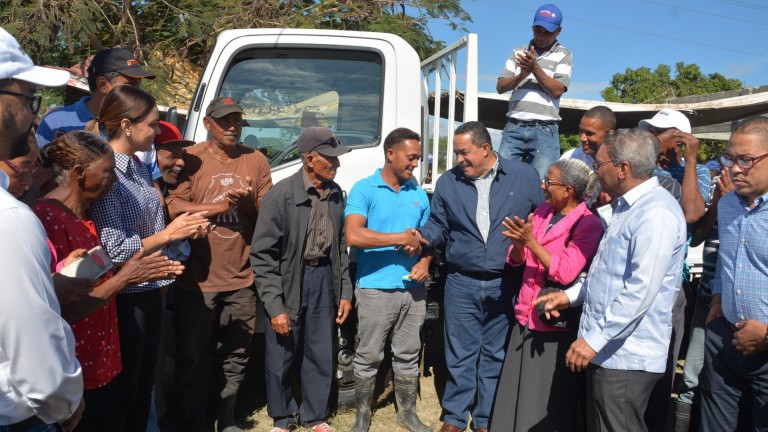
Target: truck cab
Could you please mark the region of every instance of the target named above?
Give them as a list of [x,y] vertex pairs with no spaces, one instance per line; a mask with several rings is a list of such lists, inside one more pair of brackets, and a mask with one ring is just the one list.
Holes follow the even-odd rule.
[[303,128],[314,126],[329,127],[352,151],[342,156],[336,180],[347,192],[356,181],[369,175],[383,164],[382,141],[389,132],[400,126],[421,132],[422,114],[420,61],[414,49],[398,36],[380,33],[301,29],[250,29],[225,31],[220,34],[209,62],[203,73],[188,114],[184,138],[199,142],[209,139],[203,124],[204,110],[213,98],[224,95],[234,98],[244,110],[241,141],[245,144],[264,153],[272,169],[272,178],[275,183],[289,176],[300,167],[296,141]]

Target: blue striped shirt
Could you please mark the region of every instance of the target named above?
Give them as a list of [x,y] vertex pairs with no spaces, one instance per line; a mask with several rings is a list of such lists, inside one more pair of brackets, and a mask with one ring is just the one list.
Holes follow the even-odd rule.
[[766,204],[768,193],[756,199],[754,207],[750,209],[746,200],[735,192],[731,192],[720,199],[718,206],[718,224],[720,239],[720,247],[715,277],[712,286],[712,294],[722,294],[722,307],[725,318],[731,322],[753,319],[768,324],[768,208]]
[[[150,174],[146,167],[135,158],[114,151],[116,180],[112,189],[106,197],[91,204],[88,210],[88,215],[95,223],[103,245],[113,262],[124,263],[129,259],[141,248],[143,239],[162,231],[165,227],[164,217],[159,194],[152,184]],[[160,280],[126,287],[121,293],[137,293],[157,288],[169,284],[172,280]]]

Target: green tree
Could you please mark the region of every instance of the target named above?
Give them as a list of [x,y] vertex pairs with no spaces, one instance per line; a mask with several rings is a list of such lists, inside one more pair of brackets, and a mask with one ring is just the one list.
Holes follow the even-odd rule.
[[460,0],[158,0],[132,1],[98,0],[0,0],[0,24],[15,36],[35,61],[43,64],[67,66],[74,64],[91,54],[107,47],[120,46],[133,51],[139,60],[146,63],[159,77],[146,84],[161,103],[169,99],[168,80],[172,73],[172,64],[185,59],[199,66],[204,66],[220,31],[233,28],[270,28],[281,27],[376,31],[398,34],[411,44],[424,59],[443,47],[444,43],[433,38],[427,27],[428,19],[441,19],[454,28],[464,29],[463,25],[472,20],[460,4]]
[[704,75],[696,64],[687,64],[678,61],[675,66],[674,78],[670,66],[662,64],[652,71],[647,67],[641,67],[637,69],[628,69],[623,73],[614,74],[611,80],[611,85],[601,92],[601,96],[608,102],[641,103],[662,103],[666,100],[671,98],[705,94],[738,89],[742,88],[742,81],[735,79],[729,79],[718,73]]

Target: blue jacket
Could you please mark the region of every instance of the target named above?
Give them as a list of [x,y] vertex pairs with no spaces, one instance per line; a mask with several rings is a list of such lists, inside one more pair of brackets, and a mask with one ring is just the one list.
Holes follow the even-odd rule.
[[535,169],[527,164],[499,157],[499,166],[490,191],[490,216],[491,220],[487,243],[484,242],[476,223],[477,191],[473,181],[465,176],[459,165],[441,175],[437,182],[431,205],[431,212],[428,222],[420,229],[422,236],[430,242],[430,247],[437,248],[445,246],[445,255],[447,264],[454,269],[465,272],[480,272],[500,275],[505,266],[507,251],[511,241],[501,234],[505,230],[501,224],[505,217],[517,216],[524,219],[543,201],[543,193],[540,187],[541,181]]

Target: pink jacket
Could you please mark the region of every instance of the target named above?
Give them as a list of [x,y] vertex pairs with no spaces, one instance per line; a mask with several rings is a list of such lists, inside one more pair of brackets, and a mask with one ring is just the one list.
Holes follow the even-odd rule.
[[[539,206],[533,216],[532,236],[551,254],[550,267],[548,273],[549,279],[567,285],[575,281],[587,262],[596,252],[603,233],[603,227],[599,217],[590,212],[585,203],[582,202],[547,232],[546,229],[555,211],[554,207],[546,203]],[[539,318],[531,304],[535,300],[547,277],[547,270],[527,247],[524,252],[524,260],[525,266],[522,284],[515,307],[515,316],[520,324],[538,331],[562,331],[566,330],[544,324]],[[568,243],[572,227],[578,223],[570,243]],[[517,265],[512,263],[508,255],[507,262],[511,265]],[[509,246],[510,253],[514,246]]]

